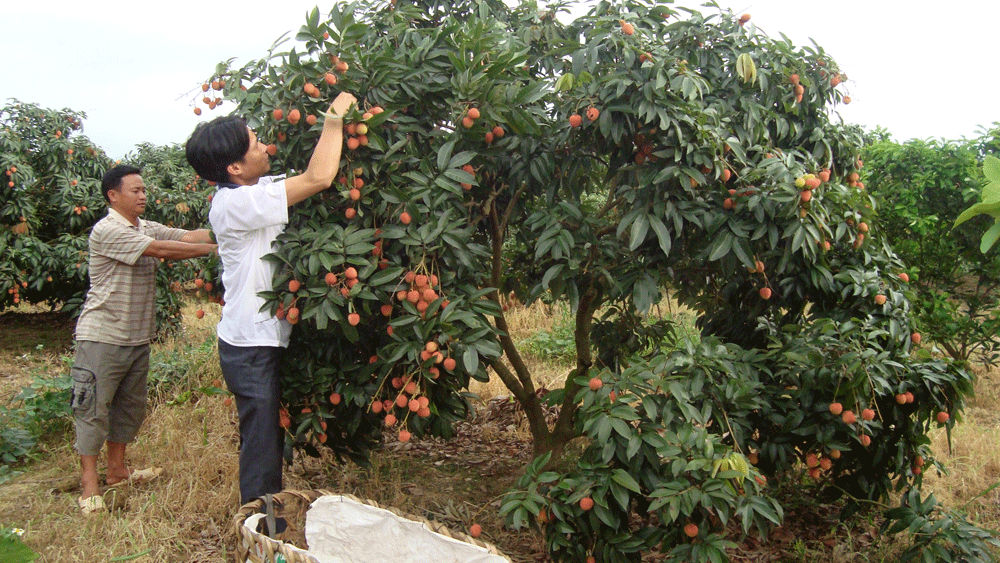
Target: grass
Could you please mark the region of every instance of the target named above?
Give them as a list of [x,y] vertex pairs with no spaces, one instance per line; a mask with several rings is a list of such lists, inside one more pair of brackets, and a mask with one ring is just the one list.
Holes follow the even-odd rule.
[[944,428],[932,432],[932,448],[939,460],[945,464],[947,475],[932,470],[924,477],[925,492],[933,492],[938,500],[947,506],[957,508],[965,506],[972,519],[989,528],[1000,529],[1000,496],[996,490],[980,497],[982,492],[1000,483],[1000,449],[996,448],[1000,441],[1000,370],[987,371],[980,369],[977,374],[978,378],[975,396],[965,410],[963,420],[953,428],[950,438]]
[[[0,529],[25,528],[24,542],[46,563],[123,560],[145,563],[172,561],[219,563],[233,561],[236,539],[230,525],[238,507],[237,470],[238,436],[235,411],[215,389],[214,381],[220,379],[214,334],[219,309],[209,306],[205,318],[196,320],[192,304],[184,309],[184,331],[153,346],[151,374],[151,410],[136,443],[128,448],[128,462],[135,467],[158,465],[167,468],[164,478],[129,490],[122,510],[83,520],[74,502],[78,492],[78,459],[72,448],[72,428],[57,428],[42,437],[18,475],[0,486]],[[391,442],[373,456],[370,469],[338,464],[332,457],[308,458],[300,455],[285,473],[285,489],[325,489],[349,493],[444,523],[459,531],[477,521],[484,529],[483,536],[518,562],[545,558],[541,536],[530,531],[512,532],[498,518],[498,502],[530,454],[529,436],[514,423],[482,415],[509,393],[499,381],[472,387],[482,400],[479,418],[459,425],[458,437],[450,441],[417,440],[404,444]],[[966,507],[970,518],[987,528],[1000,526],[997,490],[982,494],[1000,479],[1000,372],[980,372],[977,394],[950,438],[942,431],[934,435],[933,449],[950,470],[947,476],[928,469],[924,486],[949,508]],[[734,557],[733,561],[896,561],[905,541],[880,537],[875,520],[837,521],[829,507],[818,506],[792,485],[780,494],[790,498],[786,528],[776,531],[755,560],[749,550]],[[65,376],[71,358],[72,325],[26,321],[34,329],[21,332],[17,339],[0,340],[0,397],[5,403],[35,380]],[[539,386],[559,388],[570,369],[565,360],[555,361],[551,350],[531,351],[531,342],[548,332],[549,343],[559,341],[569,322],[567,310],[537,303],[530,307],[514,306],[506,313],[513,338],[527,351],[526,360]],[[694,330],[685,311],[664,302],[657,312],[680,320],[683,330]],[[802,535],[804,521],[810,522],[809,535]]]
[[57,373],[63,370],[63,356],[72,347],[74,324],[67,316],[51,312],[39,307],[22,306],[18,308],[0,312],[0,404],[6,404],[39,373]]
[[[226,404],[226,395],[213,393],[215,380],[220,379],[214,333],[219,309],[209,309],[204,319],[194,319],[195,305],[184,308],[184,331],[155,345],[151,356],[150,397],[152,405],[139,437],[128,449],[127,460],[131,467],[165,466],[165,478],[129,490],[122,510],[83,520],[75,503],[78,492],[78,458],[72,448],[72,426],[43,439],[16,476],[0,488],[0,527],[25,528],[24,542],[40,555],[41,562],[130,560],[141,563],[171,561],[218,563],[232,561],[236,540],[230,526],[238,507],[238,434],[235,408]],[[495,506],[480,503],[483,499],[496,500],[510,484],[502,478],[482,480],[481,467],[467,464],[463,451],[444,457],[435,453],[455,447],[416,441],[407,448],[389,448],[374,455],[370,469],[338,464],[332,457],[310,458],[301,455],[285,473],[285,489],[329,489],[349,493],[428,518],[443,521],[460,531],[476,520],[485,528],[484,539],[524,536],[504,531]],[[46,376],[59,377],[68,371],[72,351],[68,345],[57,353],[21,352],[32,347],[17,346],[18,360],[5,348],[0,355],[23,364],[17,375],[0,381],[0,393],[9,400],[23,386]],[[532,538],[516,540],[531,545]],[[72,326],[63,327],[71,337]]]
[[[536,301],[527,307],[513,301],[505,316],[513,340],[524,357],[525,363],[538,389],[554,389],[562,387],[569,372],[573,366],[572,362],[575,354],[573,338],[573,317],[567,305],[563,304],[554,305]],[[665,300],[651,310],[651,316],[675,320],[678,334],[695,338],[698,332],[694,325],[695,316],[691,311],[670,300]],[[492,379],[487,383],[473,381],[470,390],[486,398],[508,395],[508,391],[498,379]]]

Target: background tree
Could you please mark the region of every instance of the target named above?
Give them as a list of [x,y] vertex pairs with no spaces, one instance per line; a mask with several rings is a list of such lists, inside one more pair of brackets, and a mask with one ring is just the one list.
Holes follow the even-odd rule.
[[[115,163],[81,132],[85,114],[69,110],[51,110],[13,100],[0,110],[0,168],[4,173],[0,185],[0,308],[26,303],[46,304],[77,315],[89,285],[87,245],[91,227],[106,214],[107,208],[100,191],[100,178]],[[206,183],[198,179],[187,165],[181,148],[143,145],[124,160],[142,168],[150,202],[143,218],[186,229],[205,227],[209,198]],[[192,285],[198,271],[211,262],[186,261],[168,264],[158,270],[157,325],[161,331],[178,327],[181,289],[196,290]]]
[[82,124],[83,114],[69,110],[56,111],[13,100],[0,110],[0,167],[5,172],[0,188],[0,271],[0,306],[5,307],[21,303],[64,303],[68,309],[78,308],[87,277],[87,239],[90,227],[104,208],[99,188],[100,177],[110,161],[103,152],[85,137],[76,133]]
[[979,138],[955,141],[935,140],[911,140],[901,144],[884,138],[865,147],[863,157],[866,163],[865,182],[878,203],[879,227],[905,262],[911,265],[914,313],[922,333],[954,358],[965,361],[975,358],[994,363],[998,354],[994,336],[1000,327],[1000,318],[996,313],[996,290],[1000,277],[1000,265],[995,258],[984,260],[979,248],[981,235],[989,228],[988,220],[981,216],[967,223],[954,225],[960,213],[978,194],[985,182],[982,172],[982,149],[996,143],[1000,130],[985,131]]
[[[128,154],[123,161],[141,169],[147,189],[147,208],[142,218],[156,221],[168,226],[189,229],[210,228],[207,217],[214,189],[211,183],[201,179],[187,163],[183,148],[179,145],[159,146],[144,143]],[[164,261],[157,270],[157,326],[159,331],[172,331],[180,325],[180,312],[184,298],[220,302],[223,291],[218,274],[218,256],[180,261]]]

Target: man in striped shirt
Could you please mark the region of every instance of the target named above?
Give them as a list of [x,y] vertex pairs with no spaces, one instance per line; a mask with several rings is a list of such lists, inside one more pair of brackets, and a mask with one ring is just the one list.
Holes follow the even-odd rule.
[[155,332],[156,268],[161,260],[179,260],[208,255],[217,251],[207,229],[187,231],[140,219],[146,205],[146,190],[139,169],[131,166],[116,166],[103,175],[101,188],[110,212],[93,227],[89,240],[89,272],[91,284],[76,329],[76,354],[71,372],[73,380],[72,404],[76,429],[75,447],[81,458],[81,495],[77,502],[85,515],[105,509],[99,489],[97,459],[106,442],[108,450],[107,485],[112,485],[158,474],[158,470],[131,471],[125,464],[125,446],[133,441],[145,416],[146,402],[146,379],[149,367],[150,342]]

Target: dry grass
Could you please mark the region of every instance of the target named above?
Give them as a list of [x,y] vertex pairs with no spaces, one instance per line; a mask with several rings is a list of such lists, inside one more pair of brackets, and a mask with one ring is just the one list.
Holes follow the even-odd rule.
[[[526,307],[514,302],[505,315],[511,337],[515,343],[520,343],[542,331],[551,331],[558,325],[567,321],[568,313],[566,309],[536,301],[531,305]],[[537,387],[551,389],[561,387],[565,378],[572,367],[563,362],[553,361],[549,358],[525,354],[523,359]],[[510,394],[499,378],[492,377],[487,383],[475,381],[470,385],[470,390],[485,400]]]
[[965,410],[962,421],[954,427],[950,437],[944,429],[935,430],[931,435],[932,439],[931,447],[937,459],[945,465],[947,475],[930,469],[924,479],[924,493],[932,492],[941,503],[950,508],[966,507],[970,518],[986,528],[1000,529],[1000,488],[987,491],[1000,483],[1000,386],[1000,370],[979,370],[975,396]]
[[230,520],[238,503],[236,484],[236,449],[232,410],[222,405],[222,397],[204,399],[181,407],[160,407],[152,411],[137,442],[129,448],[128,461],[133,467],[164,466],[168,474],[154,482],[129,488],[124,510],[82,519],[75,504],[78,488],[66,486],[67,479],[76,480],[78,472],[77,458],[70,445],[50,454],[44,464],[35,464],[30,472],[6,487],[0,498],[0,513],[31,515],[23,524],[31,547],[40,553],[42,561],[102,561],[144,553],[133,561],[223,561],[218,539]]
[[[26,528],[25,542],[40,555],[39,563],[130,561],[145,563],[176,561],[213,563],[232,562],[235,537],[229,526],[238,508],[236,414],[223,395],[207,395],[200,390],[220,378],[215,351],[191,347],[213,337],[219,312],[216,306],[207,307],[205,319],[194,319],[194,306],[187,306],[184,330],[173,338],[155,345],[160,356],[195,354],[184,383],[157,400],[138,439],[128,450],[128,462],[135,467],[158,465],[167,468],[163,479],[129,489],[124,509],[88,519],[82,518],[75,503],[78,492],[78,463],[69,435],[50,439],[22,475],[0,487],[0,524]],[[496,499],[511,482],[512,474],[484,474],[470,443],[442,444],[417,441],[405,445],[389,443],[386,450],[374,454],[371,469],[340,465],[330,457],[316,459],[299,456],[285,474],[286,489],[326,488],[347,492],[407,511],[443,520],[459,529],[474,519],[482,524],[489,539],[520,561],[541,552],[539,537],[530,533],[515,534],[504,529],[498,517]],[[950,468],[947,477],[928,469],[924,484],[946,507],[955,508],[968,503],[969,518],[987,527],[1000,527],[997,489],[978,497],[1000,479],[1000,372],[984,372],[979,374],[978,393],[951,437],[951,452],[944,431],[933,435],[935,455]],[[567,310],[536,303],[530,307],[512,306],[507,316],[515,342],[522,342],[542,330],[552,331],[566,321]],[[559,387],[570,368],[566,364],[528,355],[526,360],[539,386]],[[65,362],[54,351],[21,361],[5,349],[0,356],[25,373],[65,369]],[[841,537],[833,552],[837,561],[893,561],[893,556],[864,550]],[[503,428],[480,428],[470,440],[519,440],[524,434],[513,435]],[[498,381],[474,385],[472,390],[487,399],[509,394]],[[686,311],[664,302],[659,313],[683,319]],[[12,388],[0,379],[0,398]],[[454,455],[441,453],[452,448]]]
[[[172,561],[219,563],[232,561],[236,541],[230,525],[238,509],[238,435],[235,408],[226,404],[225,395],[207,395],[199,391],[221,377],[214,348],[208,357],[188,357],[195,369],[169,395],[157,396],[136,442],[128,447],[127,460],[131,467],[163,466],[166,473],[158,480],[127,489],[123,509],[83,519],[75,502],[78,495],[78,458],[73,450],[71,431],[48,444],[18,477],[0,487],[0,524],[26,529],[25,542],[40,555],[39,563],[85,562],[123,560],[145,563]],[[331,456],[316,459],[300,456],[285,472],[285,489],[309,489],[326,488],[346,492],[418,514],[445,519],[457,515],[467,517],[451,522],[459,528],[485,506],[473,507],[461,499],[471,495],[492,500],[505,486],[503,479],[484,484],[473,471],[452,464],[430,463],[424,458],[394,449],[375,453],[370,469],[338,464]],[[218,320],[218,307],[206,307],[206,317],[196,320],[193,305],[184,308],[184,331],[156,345],[154,358],[191,353],[191,344],[214,338],[214,327]],[[494,507],[479,514],[479,521],[488,529],[502,529]],[[450,484],[438,487],[444,478]]]
[[[542,332],[553,332],[573,322],[573,318],[568,307],[564,305],[550,305],[537,300],[529,306],[524,306],[516,301],[510,303],[510,307],[505,315],[511,337],[521,353],[525,364],[537,388],[554,389],[562,387],[569,372],[574,366],[569,363],[543,355],[533,355],[524,344],[531,338]],[[694,326],[695,315],[691,310],[670,299],[665,299],[652,310],[651,314],[661,319],[672,318],[678,323],[678,330],[693,337],[696,333]],[[508,390],[498,378],[492,378],[488,383],[473,381],[469,389],[484,399],[508,395]]]
[[[223,561],[226,549],[221,537],[228,536],[229,523],[238,504],[235,411],[224,403],[224,397],[200,395],[183,404],[160,404],[151,410],[137,441],[128,448],[127,461],[131,467],[161,466],[167,468],[164,478],[127,489],[124,509],[83,520],[75,503],[78,493],[78,460],[69,437],[30,466],[25,474],[0,489],[0,514],[18,514],[13,523],[27,530],[26,542],[41,555],[41,562],[107,561],[117,557],[133,557],[130,561]],[[200,321],[194,319],[194,308],[187,308],[185,320],[190,319],[183,333],[156,346],[168,350],[186,340],[206,339],[214,329],[211,313]],[[211,362],[205,362],[205,368],[189,374],[190,387],[207,385],[218,376],[218,368],[207,369]]]

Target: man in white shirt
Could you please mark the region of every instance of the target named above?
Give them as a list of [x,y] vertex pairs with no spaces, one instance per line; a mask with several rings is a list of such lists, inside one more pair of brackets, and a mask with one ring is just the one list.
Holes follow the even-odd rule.
[[186,159],[202,178],[219,183],[219,189],[213,198],[209,219],[218,244],[222,265],[222,281],[225,289],[222,319],[218,326],[220,363],[227,386],[236,398],[241,439],[240,454],[240,495],[242,504],[282,489],[283,432],[279,420],[281,389],[278,369],[280,350],[288,346],[291,328],[289,323],[260,310],[264,300],[257,293],[271,290],[275,266],[263,259],[288,221],[288,207],[331,187],[338,172],[343,144],[343,115],[357,101],[351,94],[341,93],[335,98],[326,115],[322,132],[305,171],[300,175],[283,178],[264,176],[271,170],[266,147],[240,117],[228,116],[198,125],[186,144]]

